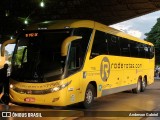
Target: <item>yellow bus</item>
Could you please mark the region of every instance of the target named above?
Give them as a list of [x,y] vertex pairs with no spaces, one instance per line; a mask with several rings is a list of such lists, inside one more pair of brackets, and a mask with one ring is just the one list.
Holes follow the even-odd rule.
[[[5,63],[5,56],[1,56],[1,53],[0,55],[0,69],[3,68],[3,67]],[[1,49],[1,44],[0,47]]]
[[0,56],[0,69],[4,66],[5,62],[5,57]]
[[[81,103],[83,107],[87,108],[92,105],[94,98],[99,98],[99,97],[127,90],[131,90],[135,93],[143,92],[147,85],[154,83],[154,63],[155,59],[154,54],[154,48],[153,44],[129,35],[94,21],[86,20],[56,20],[58,21],[40,23],[29,26],[18,35],[16,40],[12,41],[16,43],[12,60],[12,70],[10,80],[10,93],[9,95],[12,102],[18,103],[34,104],[56,106],[65,106],[77,103]],[[2,50],[4,49],[4,44]]]

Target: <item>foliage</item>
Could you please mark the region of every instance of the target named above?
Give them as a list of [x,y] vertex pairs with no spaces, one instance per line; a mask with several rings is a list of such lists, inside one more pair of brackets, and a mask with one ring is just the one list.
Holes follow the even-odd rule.
[[145,34],[147,36],[146,39],[148,41],[154,44],[155,48],[156,62],[156,64],[160,64],[160,17],[159,19],[158,17],[157,22],[152,28],[150,32]]
[[157,22],[152,28],[150,32],[145,34],[147,36],[146,40],[152,42],[155,46],[155,47],[160,49],[160,17],[159,19],[158,17]]
[[24,47],[23,47],[19,49],[18,49],[17,53],[15,57],[16,57],[15,62],[19,65],[21,65],[23,53],[24,51]]
[[[17,65],[21,65],[23,55],[23,53],[24,55],[25,53],[23,62],[26,62],[27,60],[27,56],[26,55],[27,55],[27,51],[24,53],[24,51],[25,47],[20,47],[17,51],[17,53],[15,55],[15,61]],[[12,60],[13,53],[9,54],[8,55],[8,61],[11,62]]]

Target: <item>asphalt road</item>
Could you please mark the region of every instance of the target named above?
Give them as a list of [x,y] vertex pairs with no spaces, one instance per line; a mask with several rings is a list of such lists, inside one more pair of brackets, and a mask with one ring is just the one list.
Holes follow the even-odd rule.
[[[129,91],[106,96],[95,100],[94,104],[93,105],[90,109],[86,110],[78,108],[77,108],[76,104],[75,106],[66,107],[62,108],[43,106],[38,106],[28,105],[30,106],[24,105],[20,106],[11,104],[9,106],[0,104],[0,109],[2,115],[2,112],[11,112],[12,117],[1,117],[0,120],[30,120],[52,120],[63,119],[68,120],[72,119],[79,120],[89,120],[87,119],[96,120],[147,120],[159,120],[160,118],[160,80],[155,80],[154,84],[151,85],[147,87],[147,89],[143,92],[138,94],[134,94]],[[42,116],[42,118],[33,118],[33,116]],[[3,113],[3,116],[8,115],[5,113]],[[22,117],[26,117],[27,118],[22,118]],[[159,117],[156,116],[158,115]]]

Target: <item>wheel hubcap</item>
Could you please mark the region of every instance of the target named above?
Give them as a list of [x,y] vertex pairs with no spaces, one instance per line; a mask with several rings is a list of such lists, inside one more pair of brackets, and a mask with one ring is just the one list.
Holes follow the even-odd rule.
[[138,87],[138,91],[140,91],[141,85],[140,84],[140,80],[138,83],[137,89]]
[[93,98],[92,99],[93,95],[91,90],[88,90],[86,94],[86,100],[88,104],[91,103]]
[[142,83],[143,88],[145,88],[146,84],[145,79]]

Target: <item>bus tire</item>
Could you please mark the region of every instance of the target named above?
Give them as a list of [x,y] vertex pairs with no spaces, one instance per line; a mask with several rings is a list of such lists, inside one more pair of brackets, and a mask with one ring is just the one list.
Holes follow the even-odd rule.
[[144,92],[146,88],[147,84],[146,78],[145,77],[141,83],[141,92]]
[[91,84],[90,83],[87,87],[85,94],[85,97],[83,102],[81,103],[83,108],[88,109],[86,108],[90,108],[93,103],[95,94],[95,89],[93,85]]
[[132,92],[136,94],[138,94],[141,90],[141,85],[142,83],[140,79],[139,79],[137,83],[137,84],[136,88],[132,89]]

